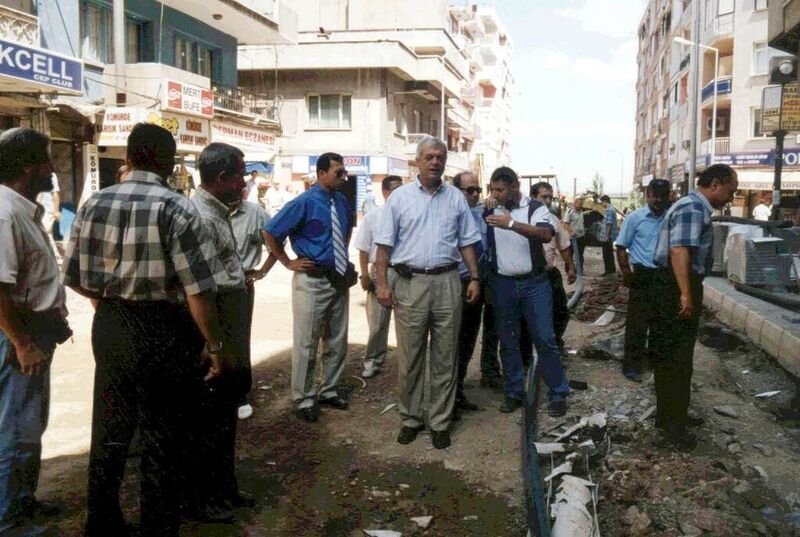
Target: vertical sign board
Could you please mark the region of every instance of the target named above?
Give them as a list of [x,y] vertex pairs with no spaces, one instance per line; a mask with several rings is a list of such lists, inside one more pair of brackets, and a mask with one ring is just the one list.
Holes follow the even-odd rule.
[[763,89],[762,102],[761,134],[770,135],[780,129],[789,132],[800,132],[800,90],[797,83],[784,85],[781,92],[781,86],[768,86]]
[[84,181],[81,195],[78,206],[82,206],[84,202],[88,200],[91,195],[100,189],[100,182],[98,146],[91,144],[84,144],[83,149],[83,159]]

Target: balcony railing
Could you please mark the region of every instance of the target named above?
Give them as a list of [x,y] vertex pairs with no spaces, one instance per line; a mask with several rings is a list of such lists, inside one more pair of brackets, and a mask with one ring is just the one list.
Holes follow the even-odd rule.
[[727,154],[730,152],[730,137],[718,137],[714,139],[709,139],[701,143],[700,152],[703,156],[711,153],[712,142],[714,142],[714,155]]
[[272,120],[277,121],[277,109],[275,101],[267,99],[265,96],[256,94],[249,91],[220,84],[214,84],[214,105],[216,110],[231,112],[235,114],[255,117],[260,115]]
[[28,45],[39,47],[39,23],[37,17],[23,12],[0,5],[0,38]]
[[714,26],[714,37],[720,37],[730,35],[733,33],[734,27],[734,13],[730,13],[726,14],[717,16]]
[[729,77],[722,77],[711,81],[703,87],[701,94],[701,102],[705,102],[706,100],[714,95],[714,88],[716,83],[716,93],[718,96],[732,93],[732,77],[728,76]]

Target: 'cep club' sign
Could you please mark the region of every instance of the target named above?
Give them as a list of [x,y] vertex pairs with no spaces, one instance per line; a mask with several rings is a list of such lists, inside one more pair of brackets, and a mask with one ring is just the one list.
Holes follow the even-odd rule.
[[67,93],[82,94],[82,83],[83,65],[81,61],[41,49],[20,44],[0,39],[0,75],[5,76],[32,83],[47,90]]

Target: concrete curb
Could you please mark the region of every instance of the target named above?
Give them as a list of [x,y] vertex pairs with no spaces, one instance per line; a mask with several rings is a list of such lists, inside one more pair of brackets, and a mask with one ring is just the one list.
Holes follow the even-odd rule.
[[716,312],[721,321],[744,334],[768,353],[777,359],[781,366],[796,377],[800,377],[800,324],[795,324],[786,318],[800,320],[800,314],[788,310],[738,291],[724,278],[711,277],[704,279],[704,304]]

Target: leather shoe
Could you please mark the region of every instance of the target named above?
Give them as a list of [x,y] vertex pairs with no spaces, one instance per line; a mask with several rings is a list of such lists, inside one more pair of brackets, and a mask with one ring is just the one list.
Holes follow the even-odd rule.
[[316,406],[311,406],[313,407],[308,407],[297,409],[295,413],[298,418],[304,421],[309,422],[317,422],[319,418],[319,413]]
[[623,375],[629,380],[633,382],[640,383],[643,381],[643,376],[642,372],[634,368],[623,368]]
[[460,410],[471,411],[476,411],[481,409],[477,405],[471,402],[462,396],[462,397],[456,399],[455,407]]
[[57,516],[63,513],[65,508],[62,504],[50,501],[41,501],[34,498],[24,500],[23,503],[22,508],[24,515],[30,518],[39,517],[48,518]]
[[565,415],[567,409],[567,405],[565,400],[554,400],[549,402],[548,415],[552,417],[561,417]]
[[255,499],[250,493],[239,491],[230,498],[230,503],[233,508],[250,508],[255,507],[256,503]]
[[343,399],[338,396],[328,398],[319,400],[319,404],[329,406],[335,409],[342,410],[347,410],[349,407],[349,403]]
[[233,522],[234,518],[234,512],[226,505],[205,505],[189,509],[185,514],[189,520],[212,523],[226,523]]
[[437,449],[445,449],[451,445],[451,440],[449,432],[445,430],[446,431],[432,431],[432,439],[433,447]]
[[687,452],[693,451],[697,444],[697,439],[687,430],[685,426],[671,424],[663,429],[659,441],[660,446],[676,451]]
[[522,405],[522,400],[506,396],[504,401],[498,410],[502,413],[511,413],[519,409]]
[[705,423],[705,419],[697,416],[693,416],[689,414],[684,420],[685,425],[688,427],[700,427]]
[[493,390],[501,390],[503,387],[503,382],[501,376],[485,375],[480,378],[479,386],[482,388],[485,388]]
[[415,427],[403,426],[397,438],[398,443],[403,444],[409,444],[415,440],[421,431],[422,432],[424,430],[424,426]]

